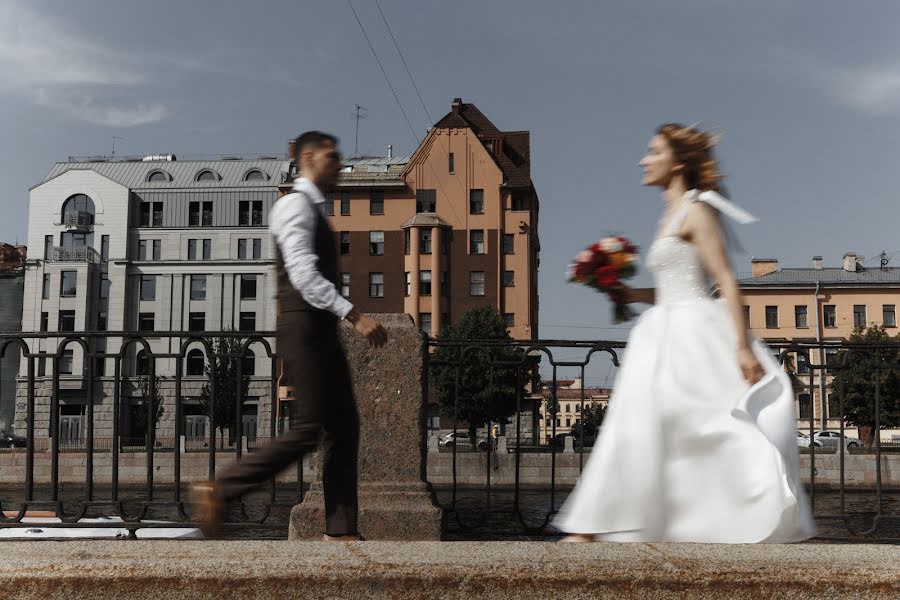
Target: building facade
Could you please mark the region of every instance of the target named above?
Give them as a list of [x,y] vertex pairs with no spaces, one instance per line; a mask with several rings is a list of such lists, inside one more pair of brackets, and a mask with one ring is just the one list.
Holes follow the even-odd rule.
[[[896,308],[900,301],[900,268],[883,266],[871,268],[864,266],[864,258],[854,253],[846,253],[840,267],[824,267],[821,256],[813,257],[811,266],[806,268],[780,268],[777,259],[753,259],[751,276],[739,280],[745,304],[745,317],[754,336],[771,343],[800,342],[837,342],[848,338],[856,328],[883,324],[891,335],[897,334]],[[838,408],[830,396],[828,385],[832,379],[830,372],[810,369],[803,355],[791,354],[790,360],[796,383],[795,391],[798,427],[806,429],[810,415],[814,418],[818,428],[835,430],[839,427]],[[825,364],[837,350],[813,350],[810,358],[817,364]],[[900,435],[900,431],[884,430],[881,437],[888,440]],[[810,378],[815,389],[810,394]]]
[[[24,272],[27,250],[25,246],[16,246],[0,242],[0,331],[9,332],[19,332],[21,328],[24,288]],[[20,354],[17,346],[10,346],[0,360],[0,430],[12,431],[16,400],[16,377]]]
[[[607,388],[591,387],[584,387],[581,379],[570,379],[543,383],[543,392],[540,410],[538,415],[540,436],[540,440],[546,444],[551,443],[555,432],[556,436],[571,434],[574,427],[581,421],[582,405],[586,409],[595,405],[601,406],[605,409],[608,405],[612,390]],[[556,413],[552,411],[554,397],[556,402]]]

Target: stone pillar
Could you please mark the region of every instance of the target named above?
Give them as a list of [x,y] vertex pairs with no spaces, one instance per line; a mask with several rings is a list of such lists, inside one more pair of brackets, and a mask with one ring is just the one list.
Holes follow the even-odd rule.
[[432,227],[432,234],[433,245],[431,259],[432,287],[431,309],[432,317],[432,331],[429,335],[437,336],[441,329],[442,324],[441,313],[441,296],[442,292],[440,279],[441,265],[441,238],[442,232],[440,227]]
[[[373,316],[382,323],[389,335],[388,345],[380,349],[369,349],[366,341],[355,333],[349,323],[342,323],[341,338],[349,360],[360,420],[359,479],[359,531],[365,538],[373,540],[440,540],[442,511],[435,505],[431,488],[426,481],[427,442],[424,424],[425,412],[422,338],[408,315],[382,314]],[[319,540],[325,529],[324,499],[321,481],[321,453],[316,456],[317,476],[303,502],[292,509],[290,521],[289,540]]]

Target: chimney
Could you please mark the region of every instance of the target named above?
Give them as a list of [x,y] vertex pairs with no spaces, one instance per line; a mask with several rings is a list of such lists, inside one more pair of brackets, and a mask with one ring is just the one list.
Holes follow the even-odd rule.
[[462,99],[460,98],[454,98],[453,102],[451,104],[451,109],[454,114],[459,114],[461,105],[462,103]]
[[388,152],[387,157],[389,158],[393,158],[392,145],[388,145]]
[[844,255],[842,269],[848,272],[855,272],[860,271],[863,264],[864,257],[858,255],[852,252],[849,252]]
[[296,139],[290,139],[288,143],[288,156],[291,161],[296,160]]
[[812,258],[813,268],[815,270],[821,270],[822,268],[822,260],[823,260],[822,256],[815,256]]
[[761,259],[753,258],[751,262],[752,277],[761,277],[778,271],[778,259]]

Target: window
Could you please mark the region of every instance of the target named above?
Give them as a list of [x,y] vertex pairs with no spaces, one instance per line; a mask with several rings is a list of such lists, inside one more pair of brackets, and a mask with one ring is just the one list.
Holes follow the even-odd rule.
[[813,416],[813,412],[812,399],[810,394],[800,394],[798,398],[799,402],[799,417],[802,419],[808,419]]
[[436,189],[420,189],[416,191],[416,213],[429,212],[436,212]]
[[242,358],[242,375],[251,376],[255,375],[255,354],[252,349],[247,348],[246,352]]
[[[247,249],[247,245],[248,239],[238,239],[238,259],[244,260],[248,258]],[[190,249],[189,252],[190,255]]]
[[513,191],[511,194],[511,211],[525,211],[529,210],[529,199],[524,192],[519,192]]
[[340,234],[340,255],[350,255],[350,233],[343,230]]
[[44,252],[44,259],[49,261],[53,259],[54,235],[45,235]]
[[325,196],[325,201],[324,205],[326,216],[334,216],[334,192],[328,192]]
[[370,289],[369,292],[370,297],[384,297],[384,274],[379,272],[374,272],[369,274],[369,285]]
[[441,297],[449,297],[448,271],[442,271],[440,274],[440,279]]
[[485,254],[484,230],[470,230],[470,241],[469,248],[470,254]]
[[44,332],[48,332],[49,322],[49,312],[41,312],[40,321],[40,327],[39,331]]
[[420,323],[421,331],[430,337],[432,334],[432,317],[431,313],[420,313]]
[[266,174],[262,171],[257,169],[253,169],[248,172],[245,176],[243,181],[263,181],[267,180]]
[[469,273],[470,296],[485,296],[485,273],[482,272],[473,271]]
[[508,271],[503,271],[503,287],[515,287],[515,275],[514,271],[510,271],[506,270]]
[[207,279],[206,275],[191,275],[191,281],[190,300],[205,300],[207,296]]
[[43,274],[42,295],[42,299],[50,299],[51,281],[51,274]]
[[140,312],[138,320],[138,330],[142,332],[149,332],[154,331],[155,327],[155,314],[151,312]]
[[515,324],[515,317],[514,313],[504,313],[503,317],[506,325],[508,327],[513,327]]
[[419,276],[419,296],[430,296],[432,292],[432,274],[430,270],[428,271],[420,271]]
[[109,235],[101,235],[101,259],[105,261],[109,259]]
[[152,240],[152,256],[153,260],[161,260],[161,240],[156,240]]
[[503,234],[503,253],[511,255],[515,253],[514,248],[514,234]]
[[261,239],[255,238],[252,245],[252,255],[253,259],[257,260],[261,258]]
[[350,296],[350,274],[345,272],[340,274],[340,295],[346,298]]
[[42,356],[38,359],[37,376],[42,377],[46,375],[46,358]]
[[824,305],[823,309],[824,319],[824,327],[836,327],[836,309],[835,305]]
[[797,374],[809,374],[811,370],[809,363],[806,356],[802,353],[796,353],[797,363]]
[[108,278],[105,274],[101,277],[100,284],[100,291],[99,295],[100,299],[109,299],[110,283]]
[[62,212],[62,223],[67,226],[76,226],[89,225],[94,223],[94,217],[95,207],[91,198],[84,194],[75,194],[67,199],[63,205]]
[[883,305],[883,322],[885,327],[896,327],[895,305]]
[[411,295],[411,272],[405,272],[405,296],[408,297]]
[[254,332],[256,329],[256,312],[240,312],[239,319],[239,331],[246,332]]
[[340,214],[344,216],[350,215],[350,192],[341,192],[340,201]]
[[484,214],[484,193],[483,189],[470,189],[469,206],[470,214]]
[[205,331],[205,313],[201,312],[189,312],[189,332],[200,332]]
[[251,300],[257,298],[257,274],[242,274],[240,281],[240,298],[243,300]]
[[211,257],[211,239],[188,239],[188,260],[196,260],[202,257],[203,260],[209,260]]
[[75,330],[75,310],[60,310],[58,317],[58,331],[70,332]]
[[162,212],[163,202],[141,202],[141,216],[140,227],[162,227]]
[[149,240],[139,240],[138,245],[138,260],[147,260],[147,247]]
[[100,331],[105,331],[107,328],[107,312],[102,311],[98,313],[97,322],[97,329]]
[[69,375],[73,373],[74,354],[74,350],[70,349],[63,351],[59,359],[58,367],[60,374]]
[[140,300],[147,301],[152,301],[156,299],[156,275],[142,275],[140,281]]
[[866,327],[866,305],[854,305],[853,309],[854,319],[854,328],[862,328]]
[[807,305],[796,305],[795,308],[795,324],[796,328],[808,328],[808,324]]
[[139,240],[138,245],[138,260],[161,260],[161,240]]
[[171,180],[168,175],[165,171],[157,170],[150,173],[147,179],[148,182],[155,183],[167,182]]
[[262,225],[262,201],[239,201],[239,215],[238,224],[241,226],[258,226]]
[[193,349],[188,352],[187,357],[186,374],[189,376],[198,376],[203,375],[204,371],[205,361],[203,352],[198,349]]
[[61,271],[61,278],[60,297],[75,297],[77,293],[77,271]]
[[778,328],[778,306],[765,306],[766,324],[766,328]]
[[750,306],[748,305],[744,305],[743,308],[744,319],[745,327],[749,328],[751,327],[750,320]]
[[195,227],[200,226],[212,226],[213,222],[212,216],[213,214],[213,203],[210,201],[194,201],[189,203],[189,226]]
[[411,255],[411,229],[407,228],[408,229],[404,229],[404,255]]
[[147,353],[145,349],[142,349],[137,352],[136,357],[136,365],[135,374],[138,376],[145,376],[149,375],[149,359]]
[[198,182],[213,182],[218,181],[218,177],[214,171],[208,170],[203,170],[197,175],[196,180]]
[[420,254],[427,255],[432,254],[432,234],[431,229],[419,229],[420,247]]
[[370,215],[384,215],[384,191],[370,191]]
[[455,157],[454,153],[450,152],[449,154],[448,152],[448,171],[450,174],[454,174],[455,170]]
[[370,241],[369,252],[370,256],[380,256],[384,254],[384,231],[370,231],[369,234]]
[[841,410],[840,395],[836,393],[832,393],[827,396],[828,418],[837,419],[842,417]]

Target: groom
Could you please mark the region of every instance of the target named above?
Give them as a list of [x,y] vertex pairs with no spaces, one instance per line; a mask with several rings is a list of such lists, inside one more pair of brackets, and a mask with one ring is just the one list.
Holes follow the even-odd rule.
[[301,135],[294,142],[295,161],[301,176],[295,181],[292,193],[279,199],[270,211],[269,228],[276,242],[278,309],[276,332],[277,350],[283,361],[287,384],[295,388],[296,399],[292,402],[290,431],[267,448],[251,453],[243,460],[228,467],[216,480],[195,486],[195,500],[200,506],[199,521],[205,534],[210,537],[216,534],[225,503],[257,488],[322,443],[324,456],[322,476],[326,515],[325,541],[361,540],[357,526],[357,475],[359,423],[346,356],[339,340],[338,321],[345,318],[375,348],[387,343],[387,334],[378,322],[359,311],[338,293],[339,269],[335,239],[326,217],[324,192],[335,185],[341,166],[336,137],[313,130]]

